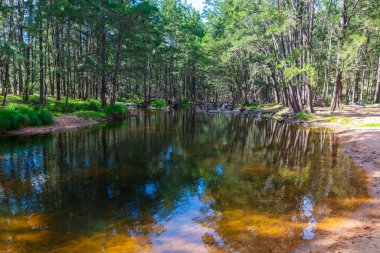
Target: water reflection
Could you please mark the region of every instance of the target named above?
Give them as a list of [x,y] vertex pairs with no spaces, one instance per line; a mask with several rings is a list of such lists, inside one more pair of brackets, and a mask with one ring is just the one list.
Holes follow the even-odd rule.
[[191,110],[174,113],[162,113],[148,114],[126,122],[61,134],[30,137],[0,139],[0,251],[57,252],[176,252],[179,248],[183,252],[250,252],[283,251],[292,247],[301,240],[313,238],[319,230],[329,228],[323,221],[336,218],[358,206],[366,197],[366,192],[363,172],[354,166],[339,148],[337,138],[330,131],[305,129],[249,117],[196,114]]

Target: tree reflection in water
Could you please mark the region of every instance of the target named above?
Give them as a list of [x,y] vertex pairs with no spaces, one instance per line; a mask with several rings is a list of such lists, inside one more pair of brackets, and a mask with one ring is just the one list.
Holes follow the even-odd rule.
[[4,138],[0,140],[0,250],[38,252],[44,251],[55,252],[136,252],[140,251],[168,252],[180,249],[184,252],[252,252],[281,251],[289,249],[302,240],[313,238],[318,230],[330,229],[342,215],[352,210],[366,199],[365,178],[363,172],[352,163],[339,148],[337,137],[331,131],[302,128],[249,117],[196,114],[190,110],[173,113],[152,113],[124,122],[61,134],[16,138]]

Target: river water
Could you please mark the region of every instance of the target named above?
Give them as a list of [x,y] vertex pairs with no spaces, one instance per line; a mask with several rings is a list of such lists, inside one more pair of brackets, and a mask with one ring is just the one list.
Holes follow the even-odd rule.
[[331,131],[305,128],[279,124],[275,121],[242,116],[197,114],[191,110],[149,113],[118,123],[112,123],[71,132],[27,137],[0,137],[0,252],[222,252],[284,252],[339,224],[345,215],[351,212],[367,198],[365,173],[348,158],[341,148],[337,138]]

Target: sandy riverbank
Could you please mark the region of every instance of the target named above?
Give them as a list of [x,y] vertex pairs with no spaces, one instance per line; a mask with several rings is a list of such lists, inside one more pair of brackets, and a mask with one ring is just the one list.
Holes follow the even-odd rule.
[[[347,154],[352,157],[355,162],[366,170],[368,174],[368,180],[369,194],[372,200],[358,209],[346,222],[331,232],[322,234],[315,239],[296,249],[295,252],[333,252],[350,253],[359,252],[374,253],[380,252],[380,128],[370,128],[362,127],[363,124],[374,123],[380,123],[380,108],[354,108],[348,107],[333,116],[342,116],[350,118],[350,123],[346,124],[332,123],[321,120],[317,120],[311,123],[312,126],[325,127],[332,129],[336,132]],[[326,109],[318,108],[316,114],[322,117],[329,113]]]

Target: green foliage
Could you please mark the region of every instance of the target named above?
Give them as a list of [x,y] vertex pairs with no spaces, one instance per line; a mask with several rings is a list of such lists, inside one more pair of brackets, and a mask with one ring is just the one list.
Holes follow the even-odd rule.
[[158,99],[160,100],[156,100],[151,103],[152,106],[155,107],[163,107],[167,105],[167,102],[163,99]]
[[16,106],[12,105],[0,110],[0,132],[4,132],[6,131],[18,129],[22,126],[39,126],[48,125],[53,123],[53,119],[52,114],[48,111],[44,109],[37,110],[33,110],[25,106]]
[[295,114],[295,118],[302,121],[310,121],[315,119],[315,116],[310,114],[308,114],[304,112],[300,112]]
[[183,99],[185,100],[180,100],[179,99],[178,104],[185,106],[189,106],[193,104],[193,102],[189,100]]
[[115,105],[110,104],[112,105],[107,105],[104,109],[104,113],[108,116],[114,117],[115,118],[120,117],[125,115],[127,111],[126,107],[122,105]]
[[84,118],[89,121],[99,120],[106,117],[106,114],[102,112],[92,111],[79,111],[72,113],[75,115],[80,116]]
[[260,104],[256,103],[251,103],[253,102],[249,103],[251,102],[245,102],[244,104],[243,102],[243,107],[247,107],[254,108],[258,106]]
[[137,99],[139,98],[134,99],[126,98],[119,98],[118,97],[117,102],[126,103],[134,103],[139,104],[144,102],[144,100],[142,99]]
[[81,110],[86,111],[93,111],[97,112],[101,111],[101,103],[99,100],[91,99],[90,99],[85,102],[85,103],[77,105],[77,106],[76,110],[79,111]]
[[86,101],[72,101],[68,103],[63,102],[57,102],[51,105],[48,105],[48,109],[51,111],[55,112],[68,113],[72,113],[78,111],[94,111],[98,112],[101,111],[101,102],[98,100],[92,99],[90,99]]
[[42,125],[49,125],[53,123],[54,122],[51,112],[45,109],[42,109],[37,112],[38,119],[39,117],[40,121],[41,119]]

